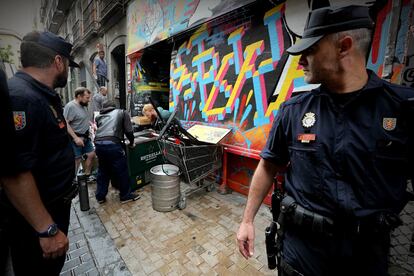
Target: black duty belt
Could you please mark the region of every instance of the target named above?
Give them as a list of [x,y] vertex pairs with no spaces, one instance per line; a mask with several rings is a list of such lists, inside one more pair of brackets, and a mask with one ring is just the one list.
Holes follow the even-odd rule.
[[339,218],[333,219],[316,213],[301,206],[290,196],[285,196],[281,203],[281,211],[284,216],[284,221],[281,223],[286,223],[287,226],[293,226],[299,229],[316,233],[324,234],[330,236],[338,235],[342,233],[357,234],[364,234],[387,233],[402,224],[402,222],[398,215],[390,212],[379,212],[363,218]]

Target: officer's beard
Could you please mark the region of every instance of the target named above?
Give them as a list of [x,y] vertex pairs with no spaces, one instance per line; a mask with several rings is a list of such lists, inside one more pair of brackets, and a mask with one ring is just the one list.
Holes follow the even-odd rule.
[[68,74],[66,69],[65,71],[58,75],[55,79],[53,84],[54,88],[62,88],[66,86],[67,82]]

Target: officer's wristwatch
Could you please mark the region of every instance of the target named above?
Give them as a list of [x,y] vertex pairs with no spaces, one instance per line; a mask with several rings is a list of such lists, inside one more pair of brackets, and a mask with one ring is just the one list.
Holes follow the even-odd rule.
[[49,225],[46,231],[38,233],[38,237],[51,237],[55,236],[58,232],[58,227],[56,223]]

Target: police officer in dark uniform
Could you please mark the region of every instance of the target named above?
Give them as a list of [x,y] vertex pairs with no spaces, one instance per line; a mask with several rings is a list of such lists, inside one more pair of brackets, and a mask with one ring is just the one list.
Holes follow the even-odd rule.
[[2,200],[9,201],[7,236],[10,245],[13,267],[15,275],[59,275],[65,260],[65,255],[69,245],[67,235],[69,223],[71,200],[77,191],[72,187],[72,180],[74,176],[74,158],[62,109],[61,101],[59,96],[53,89],[66,86],[69,66],[78,66],[70,57],[72,45],[68,43],[62,38],[48,32],[32,32],[25,35],[20,46],[22,68],[8,83],[16,133],[17,156],[18,162],[15,175],[4,178]]
[[390,233],[400,222],[398,215],[408,201],[407,180],[412,176],[413,164],[409,157],[413,139],[410,133],[409,118],[402,113],[410,98],[414,97],[414,90],[386,82],[365,68],[373,24],[367,6],[348,6],[339,8],[321,8],[310,12],[302,39],[287,50],[292,55],[302,54],[299,63],[303,68],[306,82],[314,84],[320,83],[321,87],[292,98],[282,105],[275,120],[266,145],[261,154],[261,159],[253,177],[242,222],[237,235],[239,250],[246,259],[253,255],[254,231],[253,221],[259,207],[272,184],[273,178],[278,171],[285,171],[285,196],[281,203],[281,215],[279,219],[282,229],[280,275],[388,275],[388,254],[390,246]]

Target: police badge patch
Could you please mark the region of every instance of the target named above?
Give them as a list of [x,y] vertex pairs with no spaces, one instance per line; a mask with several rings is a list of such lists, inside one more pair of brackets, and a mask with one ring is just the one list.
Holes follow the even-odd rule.
[[397,120],[396,118],[383,118],[383,128],[388,131],[391,131],[395,129]]
[[24,111],[13,111],[13,116],[15,128],[15,130],[22,130],[26,125],[26,116]]
[[316,120],[316,116],[313,112],[309,112],[305,114],[302,120],[302,126],[306,128],[310,128],[311,127],[315,124]]

